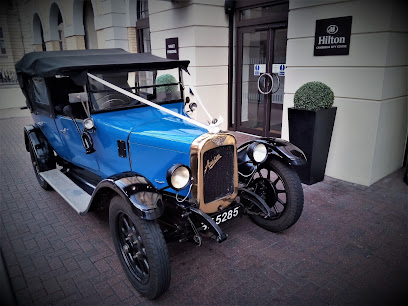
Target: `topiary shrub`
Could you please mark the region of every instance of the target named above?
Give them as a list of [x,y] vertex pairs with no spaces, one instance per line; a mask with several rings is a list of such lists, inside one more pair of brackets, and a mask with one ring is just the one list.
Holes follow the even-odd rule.
[[331,108],[333,104],[334,100],[334,94],[330,87],[323,83],[318,81],[313,81],[304,84],[297,90],[294,96],[294,107],[298,109],[317,110]]
[[[161,85],[165,84],[178,83],[176,79],[173,75],[169,74],[163,74],[165,75],[161,75],[156,78],[156,85]],[[166,86],[157,87],[156,89],[157,93],[170,93],[174,92],[178,90],[178,86],[176,85],[168,85]]]

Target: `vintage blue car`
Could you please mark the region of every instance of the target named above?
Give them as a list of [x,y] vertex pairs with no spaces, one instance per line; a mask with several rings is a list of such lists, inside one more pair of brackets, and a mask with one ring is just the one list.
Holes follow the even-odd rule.
[[[109,209],[110,230],[117,253],[128,277],[137,290],[148,299],[154,299],[166,291],[170,283],[171,272],[166,242],[190,240],[200,245],[205,238],[221,242],[228,238],[222,229],[223,222],[248,214],[254,222],[266,230],[277,232],[287,229],[297,221],[303,210],[303,191],[298,176],[292,167],[305,163],[304,152],[282,139],[262,138],[246,143],[238,148],[234,136],[218,129],[221,118],[215,119],[210,116],[210,125],[198,122],[189,116],[198,105],[184,97],[183,73],[187,71],[189,61],[165,59],[148,54],[132,54],[120,49],[37,52],[26,54],[16,65],[18,79],[35,123],[24,128],[25,143],[39,184],[46,190],[54,189],[81,215],[95,209]],[[202,105],[197,111],[205,110]],[[198,95],[192,86],[191,91]]]

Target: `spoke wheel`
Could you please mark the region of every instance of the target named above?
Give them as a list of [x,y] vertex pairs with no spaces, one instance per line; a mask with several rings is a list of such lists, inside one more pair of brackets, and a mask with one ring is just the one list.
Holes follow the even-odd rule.
[[272,213],[271,217],[266,219],[264,216],[256,215],[250,216],[256,224],[270,231],[275,232],[282,231],[292,226],[299,218],[303,209],[303,190],[299,179],[295,171],[288,165],[279,160],[273,159],[260,166],[250,186],[256,194],[258,194],[268,205],[271,209]]
[[126,213],[123,212],[118,214],[117,227],[118,240],[120,245],[121,254],[129,270],[137,280],[138,279],[141,283],[146,284],[149,278],[149,265],[147,260],[146,249],[143,244],[143,241],[135,226],[129,217]]
[[135,288],[144,296],[149,299],[155,299],[166,291],[170,284],[171,273],[167,247],[161,229],[156,221],[143,220],[134,214],[130,205],[123,200],[120,196],[116,196],[111,199],[109,210],[109,220],[111,233],[117,254],[127,276]]

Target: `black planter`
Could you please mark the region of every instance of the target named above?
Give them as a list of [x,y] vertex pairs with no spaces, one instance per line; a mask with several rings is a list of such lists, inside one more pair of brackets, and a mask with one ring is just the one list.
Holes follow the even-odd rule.
[[314,111],[291,108],[288,109],[289,128],[289,134],[290,142],[303,150],[308,160],[306,164],[295,168],[302,182],[309,185],[322,181],[324,176],[331,139],[337,108],[333,106],[333,108]]

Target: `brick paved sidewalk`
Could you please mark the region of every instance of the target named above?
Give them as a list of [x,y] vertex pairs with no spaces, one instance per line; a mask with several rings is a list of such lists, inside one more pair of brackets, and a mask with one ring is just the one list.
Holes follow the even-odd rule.
[[312,186],[304,186],[305,198],[304,212],[295,226],[283,233],[273,234],[258,227],[248,219],[228,224],[224,231],[230,236],[223,244],[207,241],[200,247],[187,243],[169,244],[172,269],[172,281],[169,291],[155,302],[147,302],[132,287],[126,278],[114,251],[109,232],[106,212],[92,212],[81,218],[55,191],[47,192],[39,187],[32,169],[29,156],[24,147],[22,126],[31,123],[31,118],[0,119],[1,147],[0,176],[1,192],[0,222],[1,248],[18,304],[23,305],[65,304],[85,305],[96,303],[104,305],[167,304],[177,305],[208,304],[268,305],[273,304],[392,304],[402,300],[408,282],[407,247],[407,186],[402,181],[403,170],[399,170],[369,188],[325,177],[325,181]]

